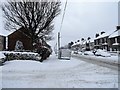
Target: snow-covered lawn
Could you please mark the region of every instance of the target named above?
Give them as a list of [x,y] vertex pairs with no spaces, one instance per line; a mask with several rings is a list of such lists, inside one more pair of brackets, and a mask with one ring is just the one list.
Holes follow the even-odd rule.
[[83,60],[71,58],[71,60],[58,60],[56,56],[54,55],[52,55],[49,59],[42,62],[26,60],[25,61],[21,60],[19,60],[7,61],[4,66],[0,66],[0,68],[2,71],[2,83],[0,86],[2,86],[2,88],[118,88],[118,70],[111,69],[106,67],[99,66],[96,64],[92,64],[87,62],[81,61]]

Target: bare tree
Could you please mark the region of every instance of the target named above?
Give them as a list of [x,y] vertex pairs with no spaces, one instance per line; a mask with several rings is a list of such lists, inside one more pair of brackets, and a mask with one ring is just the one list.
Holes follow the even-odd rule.
[[41,0],[33,2],[34,1],[29,0],[25,1],[26,0],[21,0],[18,2],[17,2],[14,0],[15,1],[11,1],[6,3],[2,6],[2,11],[4,12],[4,16],[6,20],[5,27],[8,30],[16,30],[21,27],[25,28],[26,29],[28,33],[27,33],[30,38],[31,36],[31,38],[33,42],[34,43],[37,38],[38,40],[41,36],[43,37],[44,35],[45,39],[50,40],[52,39],[52,37],[51,33],[54,28],[54,24],[53,21],[56,16],[60,14],[60,8],[61,2],[57,0]]

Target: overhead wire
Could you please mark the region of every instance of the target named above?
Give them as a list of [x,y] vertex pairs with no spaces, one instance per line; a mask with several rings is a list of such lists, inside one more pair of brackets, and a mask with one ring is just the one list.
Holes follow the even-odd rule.
[[67,5],[67,0],[66,1],[63,13],[62,19],[59,32],[61,32],[62,27],[64,18]]

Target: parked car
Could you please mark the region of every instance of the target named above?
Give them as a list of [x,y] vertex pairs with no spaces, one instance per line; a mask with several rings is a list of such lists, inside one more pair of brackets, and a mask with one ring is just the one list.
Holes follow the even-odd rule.
[[98,49],[95,54],[97,56],[110,57],[112,55],[110,53],[105,50],[99,49]]

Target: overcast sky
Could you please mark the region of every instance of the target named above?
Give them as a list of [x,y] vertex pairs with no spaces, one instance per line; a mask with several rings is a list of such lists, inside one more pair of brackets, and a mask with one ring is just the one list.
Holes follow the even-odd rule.
[[[79,0],[76,1],[72,0],[68,0],[68,1],[65,14],[63,23],[61,31],[61,45],[64,45],[71,41],[75,41],[82,38],[87,38],[88,36],[92,38],[94,38],[94,37],[96,33],[100,33],[102,31],[108,32],[109,31],[113,31],[115,30],[117,25],[118,25],[118,0]],[[61,13],[54,21],[55,25],[54,36],[55,39],[52,41],[52,45],[56,45],[55,44],[57,41],[57,33],[59,32],[60,28],[61,21],[63,12],[61,12]],[[3,24],[1,20],[2,20],[2,17],[0,17],[0,26],[3,31]],[[63,11],[64,6],[64,2],[62,2],[61,10],[62,9]],[[1,12],[0,14],[1,16]]]
[[[74,42],[79,39],[81,40],[82,36],[83,38],[87,38],[89,35],[93,39],[96,33],[100,33],[102,31],[108,32],[113,31],[115,30],[117,25],[118,25],[118,2],[109,1],[103,2],[104,1],[99,2],[94,0],[93,2],[68,2],[64,19],[61,31],[61,45],[64,45],[71,41],[75,41]],[[56,21],[55,22],[55,30],[54,30],[56,37],[57,35],[57,31],[61,30],[60,29],[60,27],[62,12],[61,15],[58,16]]]

